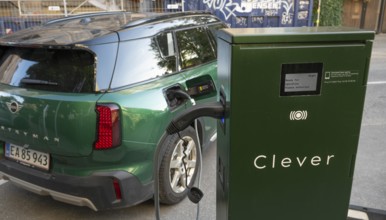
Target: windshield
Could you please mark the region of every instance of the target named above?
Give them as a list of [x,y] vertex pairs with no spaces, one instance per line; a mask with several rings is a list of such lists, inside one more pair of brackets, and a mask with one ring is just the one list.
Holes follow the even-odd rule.
[[53,49],[41,48],[0,47],[0,83],[16,87],[42,90],[47,91],[82,93],[94,92],[95,70],[95,64],[94,57],[90,52],[83,50]]

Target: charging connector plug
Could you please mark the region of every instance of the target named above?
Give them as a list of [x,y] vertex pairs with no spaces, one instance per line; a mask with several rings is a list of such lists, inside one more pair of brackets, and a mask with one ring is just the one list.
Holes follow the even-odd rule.
[[224,105],[219,102],[214,102],[216,103],[212,103],[194,106],[186,111],[179,115],[171,121],[166,130],[168,134],[173,134],[183,130],[193,123],[194,120],[200,117],[204,117],[205,116],[220,119],[224,117],[225,113]]

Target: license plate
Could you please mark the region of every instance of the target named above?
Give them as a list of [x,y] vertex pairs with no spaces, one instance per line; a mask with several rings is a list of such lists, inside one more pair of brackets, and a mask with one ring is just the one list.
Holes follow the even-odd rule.
[[49,154],[37,151],[23,147],[15,145],[10,143],[6,143],[5,148],[5,156],[8,158],[15,160],[20,163],[27,166],[39,168],[46,170],[50,169],[49,168],[50,158]]

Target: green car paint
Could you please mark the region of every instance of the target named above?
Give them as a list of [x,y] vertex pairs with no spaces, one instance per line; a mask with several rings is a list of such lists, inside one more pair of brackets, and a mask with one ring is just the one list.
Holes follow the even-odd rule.
[[[81,42],[52,43],[53,38],[37,34],[39,30],[27,30],[22,33],[0,39],[1,57],[13,50],[12,61],[18,64],[17,68],[0,64],[0,178],[11,179],[16,178],[42,188],[77,197],[78,201],[91,200],[86,205],[95,210],[132,206],[148,199],[152,196],[154,154],[170,121],[182,111],[192,106],[190,99],[169,98],[168,91],[174,89],[189,91],[192,87],[200,92],[191,95],[198,104],[217,100],[217,62],[215,58],[215,45],[214,36],[209,37],[209,25],[216,29],[224,27],[223,23],[211,15],[192,12],[151,18],[158,22],[141,21],[138,26],[126,24],[116,27],[109,26],[102,32],[81,29],[85,35],[80,37]],[[180,30],[192,29],[196,26],[202,32],[204,29],[212,46],[213,57],[204,63],[194,64],[197,60],[192,56],[191,67],[184,69],[180,67],[177,50],[174,52],[176,68],[172,71],[142,80],[141,76],[132,78],[128,77],[134,70],[126,66],[125,54],[136,51],[124,50],[129,42],[148,37],[152,43],[151,50],[157,49],[154,39],[161,33],[174,33]],[[106,149],[95,149],[100,130],[98,106],[111,104],[118,107],[120,137],[119,144]],[[24,150],[32,150],[48,154],[50,158],[48,170],[42,170],[22,161],[10,159],[5,150],[10,143]],[[197,129],[203,146],[207,146],[216,132],[216,120],[203,118],[199,120]],[[79,28],[63,27],[47,28],[43,26],[40,32],[57,34],[57,28],[63,30],[64,35],[75,41]],[[170,57],[159,57],[159,65],[167,65]],[[23,75],[7,78],[10,71],[20,71]],[[45,71],[44,79],[34,79],[35,74],[40,74]],[[202,90],[201,84],[210,85],[208,91]],[[121,199],[117,194],[117,183],[120,187]],[[96,196],[92,195],[95,190],[102,191]],[[21,174],[28,172],[32,170],[28,177]],[[190,22],[172,22],[185,19]],[[78,202],[69,202],[78,206]],[[55,59],[61,55],[63,59]]]

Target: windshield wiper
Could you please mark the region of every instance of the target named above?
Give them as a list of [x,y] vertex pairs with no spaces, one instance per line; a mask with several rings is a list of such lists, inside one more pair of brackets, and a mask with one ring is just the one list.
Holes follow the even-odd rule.
[[32,79],[26,78],[22,78],[20,82],[24,84],[29,84],[44,85],[48,85],[57,86],[58,84],[59,83],[45,80]]

